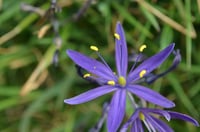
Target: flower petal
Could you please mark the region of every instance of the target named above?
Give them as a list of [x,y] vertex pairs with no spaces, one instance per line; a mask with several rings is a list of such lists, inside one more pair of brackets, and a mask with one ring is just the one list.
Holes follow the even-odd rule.
[[129,119],[122,127],[120,131],[121,132],[126,132],[129,126],[130,125],[132,125],[130,124],[136,121],[136,120],[139,116],[139,109],[136,109],[135,111]]
[[161,128],[165,128],[163,129],[167,131],[165,132],[173,132],[172,128],[171,128],[164,122],[163,121],[156,118],[152,116],[153,120],[158,124],[161,126],[163,127]]
[[143,109],[140,110],[142,111],[151,112],[152,113],[160,115],[165,117],[167,121],[170,121],[170,117],[171,118],[169,113],[167,111],[158,109],[147,108],[143,108]]
[[175,51],[174,49],[173,53],[175,56],[175,57],[171,66],[165,71],[156,75],[155,75],[151,73],[146,76],[145,77],[145,82],[149,84],[153,83],[154,81],[161,77],[162,77],[176,68],[181,61],[180,49],[179,51],[179,49]]
[[125,36],[125,34],[122,26],[119,21],[116,26],[116,32],[119,36],[119,38],[116,38],[115,41],[116,42],[115,47],[115,53],[116,65],[118,73],[119,76],[123,76],[125,77],[127,72],[128,60],[127,46]]
[[171,101],[166,98],[158,93],[150,89],[143,86],[137,85],[130,85],[127,87],[129,91],[143,99],[157,105],[161,106],[165,108],[170,108],[175,106],[175,104]]
[[133,124],[131,128],[131,132],[143,132],[144,131],[142,125],[141,120],[140,119],[136,119],[134,123],[133,121]]
[[197,126],[199,126],[199,123],[193,118],[185,114],[180,113],[176,112],[168,111],[169,115],[170,113],[171,118],[180,119],[185,121],[190,122],[194,125]]
[[[164,129],[163,124],[159,122],[159,123],[153,119],[156,119],[152,117],[154,116],[152,116],[148,114],[144,114],[145,116],[145,118],[149,125],[150,123],[151,125],[154,129],[158,130],[158,132],[170,132],[170,131],[168,131]],[[173,132],[172,130],[171,132],[172,132]]]
[[110,105],[110,111],[109,109],[107,123],[108,132],[116,132],[120,125],[124,117],[126,104],[126,90],[124,89],[120,89],[118,90],[117,90],[112,98]]
[[67,53],[70,58],[78,65],[88,71],[100,77],[104,78],[108,80],[113,80],[114,77],[115,79],[115,77],[112,71],[102,63],[96,60],[86,56],[78,52],[71,50],[67,50]]
[[146,70],[146,74],[145,72],[146,75],[162,64],[165,60],[170,54],[173,51],[175,44],[173,43],[171,44],[163,50],[146,60],[142,63],[135,69],[129,73],[128,78],[128,82],[132,82],[137,80],[141,77],[139,75],[142,70]]
[[116,88],[112,86],[107,86],[107,85],[105,86],[98,87],[94,89],[93,89],[79,95],[69,99],[65,99],[64,102],[68,104],[79,104],[87,102],[96,98],[103,95],[111,92],[117,89],[118,88]]

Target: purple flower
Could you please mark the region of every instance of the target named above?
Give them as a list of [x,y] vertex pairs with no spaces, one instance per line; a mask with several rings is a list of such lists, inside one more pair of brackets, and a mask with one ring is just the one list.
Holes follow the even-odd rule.
[[[135,68],[136,63],[132,67],[129,73],[127,73],[128,65],[128,57],[126,41],[124,31],[119,21],[116,26],[116,33],[114,34],[116,43],[115,46],[115,56],[117,73],[115,74],[104,60],[98,51],[98,47],[92,46],[91,47],[98,55],[102,61],[102,62],[96,60],[86,56],[78,52],[71,50],[67,50],[68,55],[76,64],[84,69],[90,73],[85,74],[83,78],[90,78],[101,84],[101,86],[88,91],[77,96],[69,99],[64,100],[65,103],[70,104],[79,104],[87,102],[105,94],[112,92],[114,92],[110,105],[110,108],[108,113],[107,126],[109,132],[115,132],[119,127],[124,117],[126,104],[126,99],[127,91],[138,96],[138,97],[155,104],[166,108],[170,108],[176,106],[173,102],[164,97],[158,93],[146,87],[137,84],[137,81],[150,73],[159,66],[160,66],[165,59],[170,55],[174,48],[175,44],[171,44],[163,50],[151,57],[142,62],[139,66]],[[145,47],[147,46],[143,45],[140,49],[141,53]]]
[[131,126],[131,132],[144,132],[144,130],[142,126],[142,122],[144,123],[147,128],[149,132],[156,132],[156,130],[160,132],[173,132],[173,130],[165,123],[161,120],[160,120],[153,115],[163,116],[168,121],[170,121],[171,118],[179,119],[190,122],[196,126],[199,126],[198,122],[196,120],[189,116],[181,113],[171,111],[155,109],[147,108],[138,108],[133,114],[129,120],[124,124],[120,132],[126,132],[129,126]]

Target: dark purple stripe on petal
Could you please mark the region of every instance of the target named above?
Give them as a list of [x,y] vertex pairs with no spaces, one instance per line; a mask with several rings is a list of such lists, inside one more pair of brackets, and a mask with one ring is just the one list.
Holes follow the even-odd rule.
[[118,22],[116,26],[116,33],[118,34],[120,38],[119,41],[116,37],[115,42],[116,42],[115,47],[115,53],[116,65],[119,76],[123,76],[125,77],[127,72],[128,60],[127,46],[126,42],[125,35],[123,28],[120,22]]
[[162,64],[169,55],[170,55],[174,48],[175,44],[173,44],[175,43],[171,44],[163,50],[146,60],[137,67],[136,69],[129,73],[128,78],[128,82],[132,82],[137,80],[141,77],[139,75],[142,70],[146,70],[146,75],[155,69]]
[[86,56],[78,52],[71,50],[67,50],[67,53],[70,58],[78,65],[91,73],[92,73],[100,77],[104,78],[108,80],[112,80],[116,79],[116,78],[112,71],[103,64],[100,62],[96,60]]
[[176,112],[168,111],[168,112],[171,116],[171,118],[180,119],[185,121],[190,122],[196,126],[199,126],[199,123],[193,118],[192,117],[185,114],[180,113]]
[[170,108],[175,106],[175,104],[171,101],[166,98],[158,93],[150,89],[140,85],[130,85],[127,87],[129,91],[141,98],[154,104],[161,106],[165,108]]
[[108,132],[116,132],[118,129],[124,117],[126,104],[126,90],[124,89],[120,89],[118,90],[117,90],[112,98],[110,105],[110,111],[109,109],[107,123]]
[[87,102],[96,98],[103,95],[111,92],[117,89],[118,88],[114,88],[113,86],[103,86],[96,88],[88,91],[79,95],[69,99],[65,99],[64,102],[68,104],[74,104],[72,105],[76,104],[79,104]]

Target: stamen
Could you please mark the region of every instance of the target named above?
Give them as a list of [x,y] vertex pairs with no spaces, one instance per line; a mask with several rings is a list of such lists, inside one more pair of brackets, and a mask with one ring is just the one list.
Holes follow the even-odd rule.
[[144,121],[145,119],[145,118],[144,114],[140,112],[139,115],[140,120]]
[[128,97],[131,102],[132,105],[134,109],[138,108],[138,103],[137,105],[131,93],[129,92],[127,92]]
[[115,84],[116,83],[112,80],[111,80],[106,83],[109,85],[110,85],[114,86]]
[[[101,60],[110,71],[112,71],[104,59],[101,55],[99,51],[98,53],[98,47],[94,46],[90,46],[90,49],[97,52],[95,52]],[[96,66],[92,67],[95,69],[96,69]]]
[[98,47],[94,46],[90,46],[90,49],[94,51],[98,51]]
[[83,75],[83,78],[86,78],[91,76],[91,74],[87,73]]
[[144,44],[145,45],[140,46],[139,51],[142,52],[143,52],[144,49],[148,47]]
[[[131,68],[130,72],[132,72],[134,69],[137,63],[138,62],[139,62],[142,57],[143,59],[143,57],[142,53],[139,53],[139,54],[136,58],[135,62]],[[144,49],[148,47],[144,44],[145,45],[141,45],[139,49],[140,52],[143,52]],[[146,70],[140,72],[140,77],[142,78],[146,72]]]
[[[101,55],[99,51],[97,50],[99,50],[98,47],[91,45],[90,48],[91,50],[95,51],[95,52],[104,64],[108,69],[109,70],[112,72],[111,68],[109,66]],[[95,66],[93,68],[95,71],[97,67]]]
[[141,56],[141,55],[140,53],[137,57],[135,62],[131,68],[130,72],[132,72],[134,69],[137,63]]
[[120,35],[116,33],[115,32],[114,37],[119,40],[120,40]]
[[126,79],[122,76],[121,75],[118,79],[118,82],[121,86],[125,86],[126,84]]
[[145,75],[147,71],[146,70],[142,70],[139,74],[140,78],[141,78]]

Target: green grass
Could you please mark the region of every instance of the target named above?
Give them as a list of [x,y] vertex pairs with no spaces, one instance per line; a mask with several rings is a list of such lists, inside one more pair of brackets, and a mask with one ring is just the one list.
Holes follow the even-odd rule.
[[[56,48],[54,41],[54,32],[52,28],[48,30],[43,38],[39,39],[36,34],[43,25],[51,23],[48,20],[43,23],[39,24],[40,16],[34,13],[26,12],[20,9],[21,0],[12,0],[6,1],[0,0],[0,38],[0,122],[0,131],[5,132],[10,132],[17,131],[24,132],[43,131],[58,132],[87,131],[92,128],[101,116],[102,107],[103,103],[111,98],[111,94],[100,98],[85,104],[72,106],[64,104],[63,100],[79,94],[96,86],[85,81],[78,76],[74,64],[66,54],[66,49],[72,49],[77,50],[87,55],[95,57],[88,47],[91,45],[97,45],[108,63],[114,68],[114,42],[113,35],[116,22],[121,21],[123,25],[126,35],[129,51],[136,50],[140,45],[145,44],[148,46],[144,53],[149,56],[154,54],[173,42],[177,43],[175,49],[180,49],[182,57],[181,63],[176,69],[163,78],[148,86],[171,99],[177,104],[173,110],[190,115],[199,121],[200,117],[200,107],[199,103],[200,93],[200,40],[199,36],[200,16],[200,5],[195,1],[186,0],[166,1],[142,0],[132,1],[126,0],[122,1],[109,1],[105,0],[93,2],[78,20],[72,21],[73,16],[84,4],[85,0],[72,1],[74,0],[58,0],[59,5],[62,6],[62,12],[57,13],[57,19],[60,23],[59,34],[62,39],[62,46],[60,47],[59,62],[56,68],[52,63],[53,54]],[[190,124],[179,120],[170,121],[170,126],[176,131],[189,132],[199,132],[200,128],[197,128]],[[45,11],[50,6],[48,2],[43,2],[36,0],[30,0],[26,3],[39,7]],[[169,66],[173,59],[172,55],[156,72],[164,71]],[[106,124],[104,124],[102,131],[106,131]]]

